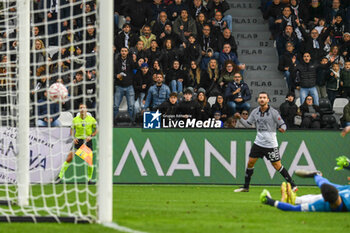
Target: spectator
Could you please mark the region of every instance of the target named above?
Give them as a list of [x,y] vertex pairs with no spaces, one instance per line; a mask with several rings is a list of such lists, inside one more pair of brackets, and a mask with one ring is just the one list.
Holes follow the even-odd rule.
[[180,63],[178,60],[174,60],[172,68],[169,70],[166,76],[166,82],[165,82],[170,88],[172,93],[173,92],[178,93],[182,98],[182,93],[185,86],[187,86],[188,81],[188,77],[186,72],[180,68]]
[[152,86],[149,88],[146,99],[145,104],[143,108],[144,109],[156,110],[162,103],[168,100],[170,94],[170,90],[168,86],[162,83],[164,78],[162,73],[157,73],[156,76],[156,83]]
[[308,10],[309,12],[309,24],[311,28],[318,24],[318,21],[322,18],[324,17],[323,8],[322,2],[319,0],[312,0],[310,5],[309,6]]
[[224,122],[221,117],[221,112],[219,111],[217,111],[213,113],[213,117],[216,122],[220,122],[220,128],[223,128],[224,126]]
[[219,11],[218,10],[215,14],[214,18],[210,19],[211,20],[213,32],[212,32],[215,37],[217,37],[221,35],[225,28],[226,28],[230,29],[231,32],[233,30],[231,29],[229,28],[227,23],[223,18],[223,16],[221,12]]
[[168,16],[171,21],[175,21],[176,18],[180,15],[182,10],[187,9],[187,7],[183,2],[182,0],[174,0],[174,2],[168,6],[167,11],[168,9]]
[[[160,62],[157,58],[153,63],[153,65],[151,71],[152,75],[160,73],[163,73],[162,67]],[[156,82],[156,79],[154,79],[154,82]]]
[[326,21],[329,25],[331,23],[334,18],[336,18],[337,15],[341,16],[341,18],[344,18],[345,16],[345,10],[340,7],[340,0],[333,0],[332,4],[332,8],[328,9],[326,9]]
[[39,99],[38,102],[38,115],[37,126],[40,127],[56,127],[60,126],[60,123],[58,119],[59,115],[59,104],[57,103],[48,102],[47,95],[47,91],[44,91],[43,98]]
[[294,30],[298,28],[297,27],[295,20],[298,18],[293,14],[292,15],[291,7],[289,6],[285,6],[283,9],[282,14],[276,18],[278,19],[275,20],[277,35],[281,33],[285,28],[287,25],[292,26]]
[[224,124],[224,128],[228,128],[233,129],[238,127],[236,127],[237,123],[237,119],[233,117],[229,117],[225,122]]
[[132,32],[131,31],[131,26],[129,23],[125,23],[122,28],[122,30],[115,38],[114,44],[116,47],[117,51],[121,51],[119,50],[123,47],[130,49],[130,48],[135,46],[138,40],[137,35]]
[[196,118],[199,120],[200,120],[204,121],[208,119],[212,116],[211,107],[209,103],[208,104],[207,99],[204,91],[198,91],[197,100],[198,103],[200,107],[200,112],[198,117]]
[[292,26],[291,25],[287,25],[282,33],[279,34],[276,40],[277,51],[279,56],[282,56],[286,51],[287,53],[286,47],[285,47],[287,43],[288,42],[292,43],[294,48],[297,50],[298,50],[299,40]]
[[167,14],[165,11],[161,11],[159,14],[159,20],[158,18],[154,24],[153,23],[152,30],[153,34],[158,38],[164,31],[165,26],[167,23],[171,23],[169,19],[168,21]]
[[166,114],[168,117],[165,119],[176,119],[176,114],[178,114],[178,107],[179,105],[177,101],[178,101],[177,93],[176,92],[172,92],[169,96],[169,99],[161,104],[158,108],[159,110],[163,115],[164,118]]
[[115,71],[114,78],[115,93],[114,98],[114,117],[115,119],[119,111],[119,107],[124,96],[126,97],[129,115],[132,122],[134,121],[134,114],[135,94],[133,86],[133,69],[137,67],[136,58],[136,54],[129,55],[129,51],[127,48],[123,47],[120,52],[120,56],[115,60],[114,67]]
[[47,35],[49,35],[49,45],[56,46],[58,45],[58,40],[57,36],[58,28],[57,18],[59,6],[59,1],[43,0],[42,0],[39,7],[42,11],[42,17],[41,15],[42,22],[46,22],[48,26],[47,27]]
[[131,0],[127,5],[125,9],[125,19],[127,23],[130,23],[131,27],[132,30],[136,33],[138,33],[143,26],[152,18],[152,12],[149,6],[145,1],[141,0]]
[[150,6],[151,14],[151,16],[149,20],[148,19],[149,23],[156,22],[159,18],[160,20],[160,13],[166,11],[166,5],[162,3],[162,0],[153,0],[153,2]]
[[294,123],[295,116],[297,116],[298,112],[298,107],[295,103],[295,97],[294,93],[291,92],[286,95],[286,101],[280,105],[280,111],[282,119],[283,119],[287,126],[287,128],[296,128],[296,126]]
[[201,52],[203,57],[205,55],[208,48],[209,48],[213,49],[214,53],[214,57],[217,59],[219,58],[218,47],[217,48],[218,43],[217,38],[212,35],[211,34],[211,30],[210,26],[206,24],[206,25],[203,26],[202,33],[198,40],[201,47]]
[[211,59],[209,62],[207,70],[205,71],[201,77],[201,81],[199,86],[203,88],[206,92],[208,97],[213,96],[217,96],[218,94],[222,94],[222,90],[218,82],[220,76],[219,69],[217,62],[215,59]]
[[174,32],[180,37],[183,42],[187,41],[186,40],[191,34],[195,36],[196,38],[197,34],[197,30],[195,20],[188,15],[188,11],[185,9],[184,8],[181,12],[181,15],[174,21],[173,28]]
[[226,104],[224,100],[224,96],[221,94],[220,94],[216,97],[216,101],[211,108],[212,113],[220,112],[220,121],[221,119],[224,123],[226,121],[228,114],[228,109]]
[[[302,34],[304,41],[301,46],[300,51],[304,53],[306,52],[310,53],[310,54],[314,61],[319,61],[322,56],[323,58],[325,51],[324,53],[325,42],[328,36],[329,36],[332,29],[332,26],[328,27],[327,30],[320,34],[318,32],[316,29],[312,29],[310,35],[309,35],[301,25],[298,19],[296,21],[299,28]],[[335,21],[333,21],[332,25],[333,25]]]
[[32,48],[31,57],[31,73],[35,75],[39,67],[44,66],[47,59],[46,58],[46,53],[44,44],[42,40],[36,38],[34,47]]
[[230,116],[234,115],[237,111],[245,110],[249,111],[250,107],[250,105],[247,101],[251,100],[251,94],[248,85],[242,81],[242,77],[240,73],[235,73],[234,77],[234,81],[230,82],[227,87],[225,91],[225,95],[228,107],[229,113]]
[[320,109],[319,109],[318,105],[314,104],[313,101],[313,97],[309,95],[306,98],[304,103],[300,106],[300,110],[302,115],[302,119],[301,128],[309,128],[320,129],[321,113]]
[[163,46],[164,45],[166,40],[170,39],[172,41],[173,45],[173,47],[178,48],[179,48],[180,44],[182,44],[183,43],[181,39],[177,34],[173,32],[172,27],[173,26],[169,23],[166,23],[164,27],[164,32],[162,32],[158,38],[158,42],[159,46]]
[[195,61],[191,61],[190,65],[189,74],[189,82],[188,87],[192,87],[194,92],[197,92],[198,88],[199,90],[200,85],[202,72],[200,68]]
[[156,40],[156,37],[153,33],[152,35],[151,27],[149,25],[145,25],[143,26],[141,31],[142,31],[140,36],[139,39],[144,42],[144,46],[143,49],[146,50],[150,48],[150,45],[152,40]]
[[343,36],[343,40],[344,40],[343,44],[341,45],[339,50],[341,51],[339,52],[342,57],[346,60],[350,60],[350,34],[349,32],[345,32]]
[[338,45],[341,43],[343,36],[344,31],[345,33],[345,23],[343,21],[342,15],[338,13],[337,14],[335,18],[335,23],[333,29],[333,40],[334,44]]
[[281,3],[281,0],[273,0],[271,4],[263,15],[263,18],[269,22],[269,27],[271,34],[272,32],[271,38],[274,39],[277,37],[278,28],[276,24],[275,25],[275,20],[276,20],[278,16],[282,14],[282,11],[285,5]]
[[153,63],[156,59],[160,57],[161,53],[161,51],[158,46],[157,40],[152,40],[151,43],[151,45],[149,49],[145,51],[145,55],[148,60],[148,63],[151,65],[153,65]]
[[348,104],[345,105],[343,111],[343,115],[341,119],[340,120],[343,128],[344,126],[344,128],[350,126],[350,102],[349,100]]
[[87,24],[86,34],[85,32],[86,47],[85,52],[87,53],[91,53],[95,52],[96,42],[96,34],[94,25],[90,24],[88,26]]
[[208,12],[207,8],[203,6],[203,4],[202,0],[193,0],[193,5],[192,3],[189,11],[189,13],[193,19],[196,19],[200,13],[203,13],[206,17],[208,13]]
[[174,48],[173,43],[174,42],[170,39],[166,39],[164,43],[163,49],[161,51],[161,55],[159,59],[166,72],[172,67],[174,60],[179,60],[179,55],[180,53],[178,49]]
[[[242,110],[241,113],[241,117],[245,120],[247,120],[249,116],[249,111],[245,110]],[[237,121],[236,124],[235,128],[246,128],[248,127],[246,127],[239,121]],[[255,124],[253,123],[249,128],[255,128]],[[234,119],[236,120],[235,117]]]
[[203,70],[207,69],[208,65],[210,60],[213,59],[217,60],[214,56],[214,52],[212,48],[208,48],[206,51],[205,55],[203,56],[202,57],[200,65],[201,69]]
[[350,95],[350,61],[347,61],[346,60],[344,69],[341,70],[340,77],[340,84],[342,88],[343,92],[343,95],[341,95],[345,98],[348,97],[349,99]]
[[330,101],[332,107],[334,102],[334,101],[339,92],[340,82],[340,67],[338,63],[333,63],[327,78],[326,81],[326,85],[328,98]]
[[133,86],[135,93],[135,101],[134,110],[135,116],[140,112],[144,104],[146,99],[146,95],[148,91],[148,90],[153,83],[152,76],[147,63],[143,63],[140,70],[138,70],[133,80]]
[[204,26],[208,24],[208,21],[204,13],[198,13],[200,14],[196,17],[196,21],[197,33],[198,33],[197,38],[200,39],[203,35],[203,30]]
[[197,119],[200,114],[200,107],[197,101],[194,101],[192,98],[193,94],[191,90],[190,89],[186,89],[184,92],[184,99],[179,104],[178,111],[179,109],[179,114],[183,115],[185,117],[183,118]]
[[302,24],[306,24],[307,25],[309,18],[309,13],[307,8],[305,4],[301,3],[301,1],[299,0],[290,0],[290,5],[293,16],[294,15],[298,18],[300,19]]
[[234,81],[234,74],[238,72],[239,72],[239,68],[235,65],[233,61],[229,60],[227,60],[224,65],[224,67],[222,71],[218,82],[222,89],[223,88],[227,88],[228,84],[229,83],[233,81]]
[[223,49],[224,44],[228,44],[227,43],[231,45],[231,51],[237,55],[238,57],[237,50],[237,45],[235,40],[232,34],[230,29],[226,28],[218,37],[218,51],[222,51]]
[[144,42],[141,40],[139,40],[136,44],[136,46],[131,48],[130,47],[129,53],[132,55],[136,55],[136,59],[139,60],[140,58],[144,58],[147,61],[146,53],[144,49]]
[[198,64],[199,64],[202,58],[202,51],[201,47],[196,41],[196,39],[194,35],[190,35],[187,43],[184,43],[184,54],[183,58],[184,62],[184,65],[187,69],[190,65],[190,61],[194,60]]
[[342,56],[340,54],[339,56],[339,51],[338,46],[332,46],[330,50],[330,51],[327,56],[326,56],[329,61],[331,64],[336,63],[337,63],[341,66],[339,67],[342,68],[344,67],[344,60]]
[[328,79],[330,67],[330,62],[329,62],[327,57],[325,57],[321,59],[320,65],[317,69],[317,74],[316,85],[319,97],[324,98],[328,97],[327,96],[326,81]]
[[214,14],[219,11],[220,12],[224,15],[223,20],[227,23],[227,27],[232,31],[232,17],[230,14],[226,14],[225,16],[225,12],[230,9],[230,7],[226,0],[212,0],[208,2],[207,7],[209,12],[208,17],[208,18],[212,18],[216,15]]
[[231,45],[227,43],[228,44],[224,44],[223,50],[220,52],[219,59],[220,67],[223,67],[226,61],[229,60],[233,61],[235,65],[237,65],[239,69],[243,71],[245,68],[245,64],[239,62],[239,61],[235,53],[233,53],[231,49]]
[[301,91],[300,92],[300,100],[302,104],[304,102],[307,95],[311,95],[313,98],[313,104],[318,105],[319,105],[319,99],[317,90],[316,85],[316,78],[317,74],[316,70],[318,66],[318,63],[317,65],[313,62],[311,62],[311,58],[310,53],[304,53],[303,56],[303,61],[295,66],[294,72],[293,76],[296,83],[296,89]]
[[294,91],[294,86],[291,81],[290,78],[291,73],[293,73],[293,70],[296,64],[297,58],[297,53],[294,49],[294,46],[292,42],[287,42],[286,45],[287,51],[280,57],[279,62],[278,69],[284,73],[284,75],[288,88],[290,91]]

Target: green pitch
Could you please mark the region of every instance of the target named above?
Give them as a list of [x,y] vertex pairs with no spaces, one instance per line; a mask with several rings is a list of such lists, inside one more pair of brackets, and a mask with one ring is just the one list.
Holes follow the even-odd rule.
[[[268,188],[274,198],[278,199],[280,195],[279,187],[253,186],[249,193],[233,193],[233,186],[202,186],[188,185],[184,186],[170,185],[119,185],[114,187],[114,221],[120,225],[140,231],[165,233],[172,232],[274,232],[333,232],[350,232],[349,213],[301,213],[283,212],[275,208],[260,204],[259,195],[263,188]],[[56,233],[71,232],[93,233],[98,232],[119,232],[96,224],[79,225],[69,224],[38,224],[18,223],[10,224],[0,223],[0,232],[10,233],[15,232],[36,232],[52,232]],[[298,195],[313,193],[318,193],[318,188],[312,187],[300,187]]]

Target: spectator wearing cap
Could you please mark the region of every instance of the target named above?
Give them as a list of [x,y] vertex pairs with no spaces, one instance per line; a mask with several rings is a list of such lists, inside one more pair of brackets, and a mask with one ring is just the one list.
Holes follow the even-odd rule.
[[167,73],[166,75],[166,79],[165,83],[169,86],[172,92],[175,92],[181,95],[182,97],[182,93],[185,86],[187,86],[188,82],[188,77],[187,73],[183,70],[181,68],[180,63],[178,60],[174,60],[172,67]]
[[144,110],[146,109],[155,110],[164,102],[169,98],[170,93],[170,89],[167,85],[163,83],[164,77],[165,76],[161,73],[157,73],[156,76],[156,83],[152,86],[149,88],[146,99],[145,104],[143,108]]
[[133,47],[137,43],[138,39],[137,35],[132,32],[131,31],[131,27],[130,23],[125,23],[122,28],[122,31],[118,33],[116,37],[115,36],[114,45],[116,46],[116,50],[119,51],[123,47],[129,48]]
[[159,13],[159,17],[153,25],[152,27],[152,31],[154,35],[156,35],[157,39],[161,34],[163,32],[164,32],[165,25],[168,23],[171,23],[170,20],[168,20],[166,11],[162,11]]
[[193,95],[193,92],[189,88],[185,89],[183,99],[179,104],[178,110],[179,114],[183,115],[185,119],[186,118],[193,118],[197,119],[197,118],[200,114],[200,107],[197,101],[196,101],[192,99]]
[[200,45],[198,44],[194,35],[190,35],[187,42],[185,43],[184,44],[184,54],[183,58],[184,62],[184,65],[187,69],[190,65],[190,61],[194,60],[198,64],[199,64],[202,58],[202,50]]
[[298,107],[295,103],[295,97],[294,93],[291,92],[286,95],[286,99],[285,102],[280,105],[280,110],[282,119],[283,119],[287,126],[287,128],[296,128],[296,126],[294,123],[294,119],[298,112]]
[[153,84],[152,76],[150,71],[149,66],[147,63],[143,63],[140,68],[137,72],[133,80],[133,85],[135,93],[135,100],[134,111],[135,115],[141,111],[142,107],[144,104],[146,99],[146,95],[148,91],[148,90]]
[[217,95],[215,103],[211,106],[211,109],[213,113],[220,112],[220,117],[223,122],[225,122],[227,118],[228,114],[228,109],[226,103],[222,94],[218,94],[220,95]]
[[197,30],[195,20],[190,16],[189,15],[187,10],[185,9],[181,11],[181,15],[174,21],[173,28],[174,32],[181,38],[184,43],[186,40],[190,35],[197,36]]
[[242,77],[240,73],[235,73],[234,77],[234,81],[230,82],[227,87],[225,91],[225,95],[228,107],[230,117],[231,116],[233,115],[238,111],[246,110],[249,111],[250,107],[250,105],[247,101],[251,100],[251,94],[248,85],[242,81]]
[[200,113],[198,117],[197,118],[198,120],[202,120],[204,121],[212,117],[211,107],[209,103],[208,104],[207,99],[204,89],[203,91],[199,90],[197,96],[197,101],[200,107]]

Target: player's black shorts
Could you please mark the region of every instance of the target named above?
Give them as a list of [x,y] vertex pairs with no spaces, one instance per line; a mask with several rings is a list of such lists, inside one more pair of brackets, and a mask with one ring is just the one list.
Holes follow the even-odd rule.
[[[74,148],[77,150],[78,149],[82,146],[83,143],[84,145],[85,140],[83,139],[78,139],[78,143],[76,144],[74,144]],[[88,141],[90,142],[86,142],[86,146],[88,146],[92,151],[93,149],[92,144],[92,140]]]
[[262,158],[264,157],[271,162],[276,162],[280,160],[280,156],[278,147],[274,148],[266,148],[253,144],[253,145],[250,152],[249,157],[256,158]]

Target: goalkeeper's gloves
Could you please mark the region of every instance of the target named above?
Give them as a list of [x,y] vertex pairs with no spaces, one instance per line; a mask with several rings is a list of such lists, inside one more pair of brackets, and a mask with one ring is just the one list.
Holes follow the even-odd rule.
[[337,158],[336,159],[337,163],[337,167],[333,168],[337,171],[342,170],[344,168],[350,169],[349,165],[350,161],[350,159],[345,156],[341,156]]

